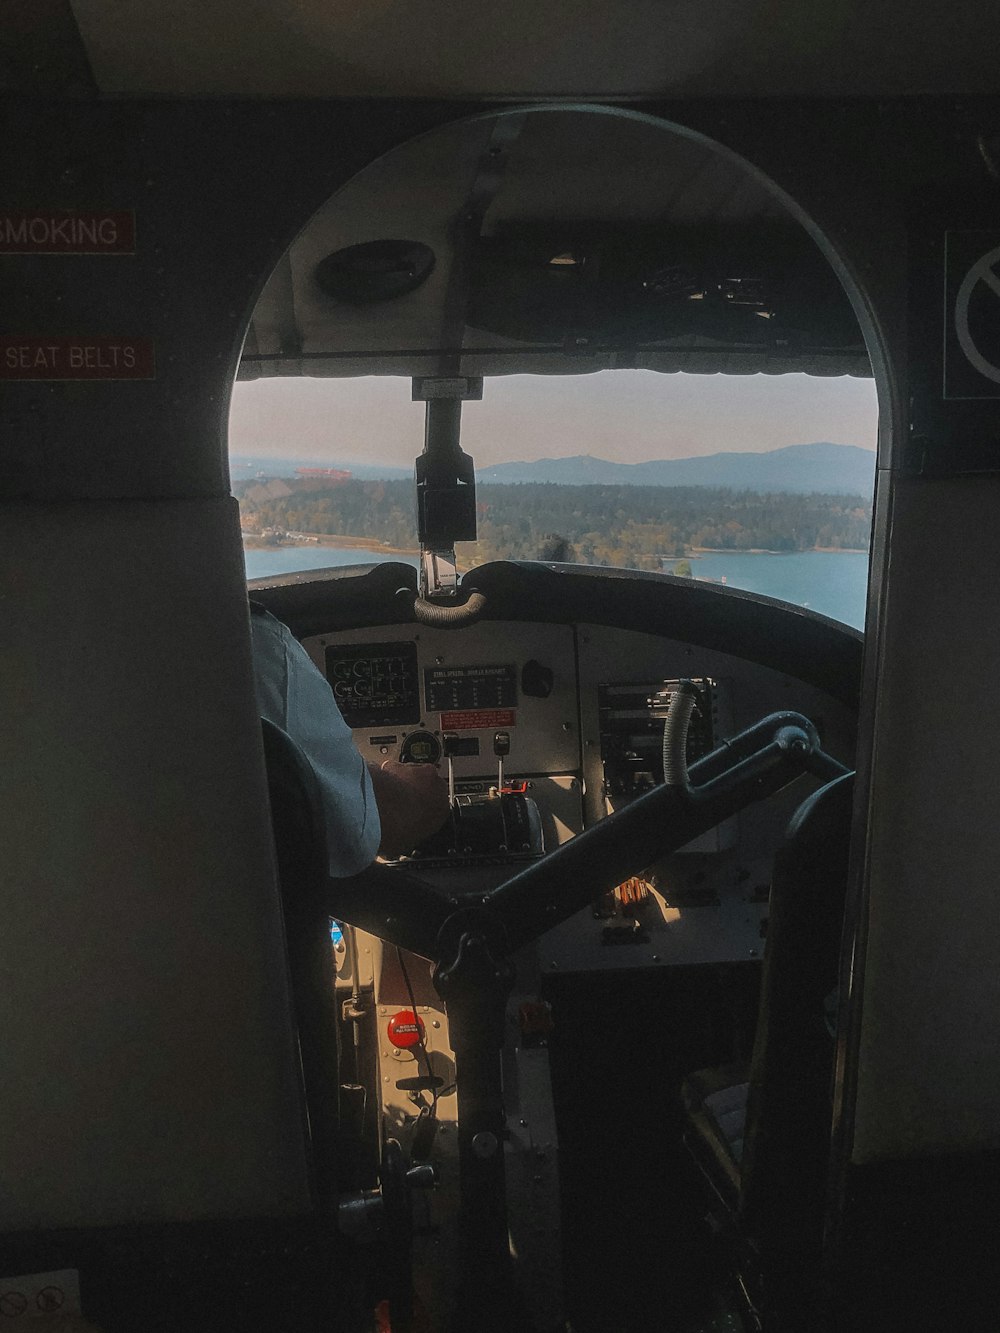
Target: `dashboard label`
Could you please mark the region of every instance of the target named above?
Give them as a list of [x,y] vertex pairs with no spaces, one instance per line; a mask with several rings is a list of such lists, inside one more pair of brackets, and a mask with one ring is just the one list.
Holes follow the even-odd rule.
[[514,665],[486,665],[426,668],[425,674],[426,709],[431,712],[447,710],[490,709],[510,709],[517,705],[517,673]]
[[516,713],[514,709],[471,709],[445,711],[441,712],[441,731],[450,731],[505,728],[516,725]]

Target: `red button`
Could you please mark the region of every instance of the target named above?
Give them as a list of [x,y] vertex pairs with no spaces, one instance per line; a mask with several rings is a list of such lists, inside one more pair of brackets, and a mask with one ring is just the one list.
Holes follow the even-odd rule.
[[398,1049],[407,1049],[418,1045],[424,1037],[424,1023],[410,1008],[396,1012],[389,1020],[387,1026],[387,1032],[390,1042]]

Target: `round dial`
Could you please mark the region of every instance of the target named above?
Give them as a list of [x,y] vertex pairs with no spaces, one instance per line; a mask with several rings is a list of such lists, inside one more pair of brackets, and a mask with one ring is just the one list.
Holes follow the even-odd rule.
[[437,763],[441,760],[442,748],[440,740],[430,732],[424,731],[415,731],[405,737],[400,750],[400,761],[406,763]]

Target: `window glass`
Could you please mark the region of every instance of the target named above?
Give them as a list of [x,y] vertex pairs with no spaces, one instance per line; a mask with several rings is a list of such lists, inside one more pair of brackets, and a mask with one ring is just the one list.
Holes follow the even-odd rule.
[[[727,584],[802,605],[860,628],[863,624],[878,414],[873,381],[845,377],[664,375],[649,371],[604,371],[584,376],[518,375],[486,379],[483,401],[464,404],[462,444],[476,462],[479,541],[458,547],[460,568],[502,558],[555,560],[657,571]],[[248,578],[328,566],[390,560],[416,562],[412,465],[423,444],[423,404],[412,402],[408,379],[367,377],[351,379],[271,379],[236,383],[230,420],[231,482],[240,501]]]

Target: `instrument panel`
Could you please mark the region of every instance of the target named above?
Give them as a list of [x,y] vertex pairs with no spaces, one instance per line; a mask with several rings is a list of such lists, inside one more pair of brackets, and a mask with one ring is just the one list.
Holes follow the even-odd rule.
[[405,640],[396,642],[332,644],[326,647],[323,667],[341,712],[351,729],[414,724],[420,717],[419,683],[416,644]]
[[397,626],[304,639],[305,647],[329,681],[365,759],[398,758],[414,731],[442,740],[447,735],[457,739],[453,761],[457,780],[483,780],[496,775],[493,739],[498,730],[510,735],[507,772],[519,776],[581,772],[575,633],[571,626],[487,623],[453,631]]
[[[851,764],[855,721],[850,709],[815,687],[732,655],[698,648],[663,636],[596,625],[502,621],[446,630],[408,624],[315,635],[302,642],[329,680],[362,755],[371,762],[391,758],[429,760],[450,768],[457,804],[465,803],[471,833],[443,837],[407,861],[407,868],[455,894],[482,892],[516,872],[517,861],[552,848],[662,780],[661,728],[672,689],[681,678],[695,682],[699,696],[687,742],[690,762],[768,713],[787,708],[802,712],[818,725],[827,752]],[[743,812],[544,936],[538,947],[544,968],[573,972],[748,959],[761,954],[771,858],[794,809],[809,792],[811,779],[802,779],[779,797]],[[537,832],[523,832],[530,820],[517,801],[537,810]],[[512,821],[521,831],[509,837]]]
[[[518,620],[519,602],[543,613],[546,579],[506,569],[493,579],[492,604],[505,599],[514,615],[447,630],[406,623],[316,633],[301,640],[333,687],[346,684],[354,739],[366,760],[431,759],[451,768],[456,800],[473,818],[402,864],[453,898],[481,894],[519,873],[526,858],[549,852],[662,781],[662,724],[678,681],[692,681],[698,697],[687,735],[690,763],[769,713],[799,711],[817,724],[825,751],[851,765],[857,719],[849,703],[777,668],[787,660],[812,679],[832,679],[848,652],[810,639],[810,626],[768,616],[727,597],[724,631],[710,624],[717,599],[691,588],[707,625],[689,624],[728,646],[749,633],[756,661],[631,626],[669,627],[671,601],[683,614],[689,589],[663,584],[664,599],[647,598],[641,580],[555,575],[549,594],[563,620]],[[571,1014],[608,1007],[600,1031],[637,1018],[644,996],[663,996],[695,976],[706,1006],[715,1006],[720,977],[747,977],[763,953],[772,860],[793,811],[819,782],[806,778],[594,897],[587,906],[516,953],[503,1056],[509,1218],[525,1292],[545,1327],[557,1323],[561,1296],[560,1156],[557,1109],[586,1094],[591,1061],[553,1088],[549,1041],[564,1063],[575,1049]],[[426,960],[401,957],[370,934],[347,930],[337,989],[345,999],[371,987],[374,1061],[370,1091],[385,1133],[407,1143],[437,1122],[433,1156],[440,1183],[429,1203],[427,1235],[414,1238],[418,1267],[435,1274],[437,1298],[447,1300],[455,1279],[440,1264],[458,1236],[458,1107],[449,1021]],[[614,626],[565,616],[567,592],[585,613],[616,615]],[[424,1063],[401,1037],[422,1023]],[[441,1081],[431,1104],[412,1089],[429,1076]],[[370,582],[354,601],[360,617],[371,616]],[[687,970],[678,977],[646,975],[675,967]],[[815,665],[833,662],[827,677]]]

